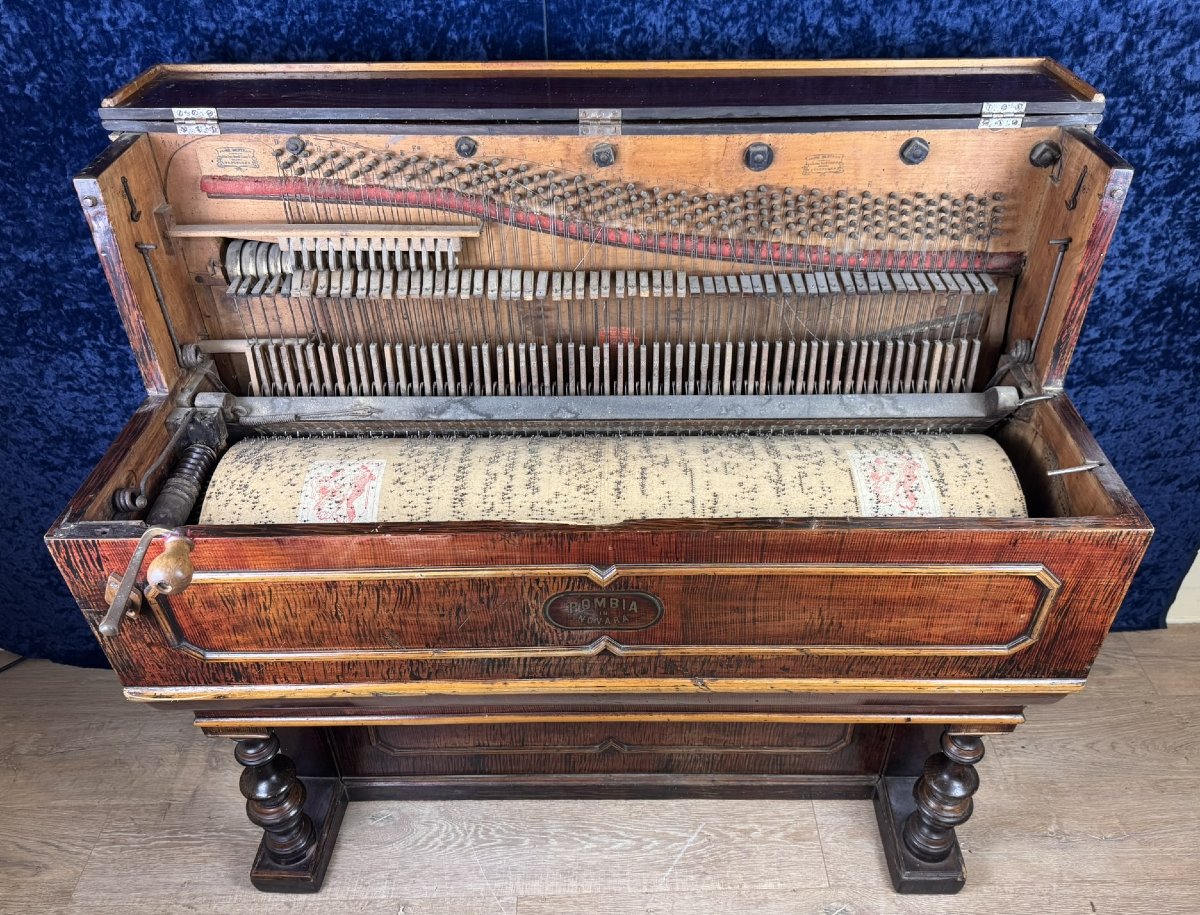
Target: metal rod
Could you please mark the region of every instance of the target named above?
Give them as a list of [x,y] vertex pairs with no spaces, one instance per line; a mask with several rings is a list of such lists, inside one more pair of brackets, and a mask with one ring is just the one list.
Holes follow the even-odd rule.
[[[232,414],[244,426],[315,421],[419,422],[424,423],[502,422],[510,426],[544,427],[580,421],[613,422],[703,421],[736,424],[760,422],[919,420],[967,421],[1000,419],[1012,412],[1020,402],[1016,387],[995,387],[983,392],[929,394],[785,395],[616,396],[372,397],[233,397]],[[195,399],[195,408],[228,406],[228,395],[200,393]]]
[[138,242],[136,246],[144,261],[157,302],[163,315],[177,360],[180,356],[180,343],[155,269],[150,254],[158,248],[155,244]]
[[1059,248],[1046,296],[1033,339],[1032,349],[1035,354],[1047,319],[1052,300],[1055,294],[1066,252],[1072,242],[1071,238],[1050,240],[1049,245]]
[[1101,462],[1093,461],[1087,461],[1080,465],[1046,471],[1046,475],[1050,477],[1090,471],[1102,466]]

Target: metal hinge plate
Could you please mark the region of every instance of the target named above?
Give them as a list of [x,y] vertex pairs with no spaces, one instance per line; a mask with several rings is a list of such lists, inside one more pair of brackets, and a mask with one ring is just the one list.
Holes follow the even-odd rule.
[[616,136],[621,134],[621,109],[578,109],[579,136]]
[[215,108],[194,108],[172,108],[172,114],[178,135],[198,136],[219,135],[220,131]]
[[983,104],[978,127],[982,129],[1008,129],[1021,127],[1026,108],[1026,102],[988,102]]

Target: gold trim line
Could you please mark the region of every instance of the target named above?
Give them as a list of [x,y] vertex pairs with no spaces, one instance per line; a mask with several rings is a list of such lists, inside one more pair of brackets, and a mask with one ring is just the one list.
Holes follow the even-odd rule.
[[811,679],[691,678],[602,678],[503,680],[458,680],[387,683],[217,685],[198,686],[129,686],[123,692],[132,701],[191,702],[222,700],[249,700],[359,698],[524,695],[718,694],[889,693],[948,694],[1069,694],[1084,688],[1084,679],[953,679],[931,680],[835,678]]

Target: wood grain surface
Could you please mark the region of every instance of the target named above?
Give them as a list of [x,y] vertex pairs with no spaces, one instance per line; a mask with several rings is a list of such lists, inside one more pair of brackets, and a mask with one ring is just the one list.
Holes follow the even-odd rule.
[[252,891],[245,873],[259,835],[244,819],[230,740],[200,741],[186,711],[155,711],[122,701],[114,674],[26,662],[0,675],[0,822],[8,839],[0,848],[0,912],[147,915],[165,912],[390,915],[686,915],[715,912],[766,915],[1034,915],[1121,915],[1137,911],[1182,915],[1200,910],[1200,880],[1194,870],[1194,850],[1200,840],[1200,781],[1187,763],[1200,743],[1200,694],[1194,672],[1200,660],[1200,625],[1161,632],[1110,635],[1084,693],[1052,706],[1032,710],[1029,723],[1012,735],[989,737],[974,817],[960,832],[969,871],[966,890],[952,898],[903,898],[891,892],[870,803],[850,801],[541,801],[359,802],[351,806],[323,893],[304,899],[265,896]]

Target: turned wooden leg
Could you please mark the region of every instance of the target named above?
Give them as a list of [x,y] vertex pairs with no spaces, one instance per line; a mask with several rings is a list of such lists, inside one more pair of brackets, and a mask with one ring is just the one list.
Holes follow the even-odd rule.
[[311,854],[315,845],[315,834],[311,818],[303,810],[307,794],[304,784],[297,776],[292,760],[281,752],[278,738],[272,733],[268,738],[239,740],[235,749],[235,759],[245,767],[240,779],[240,791],[247,800],[246,806],[248,819],[264,829],[263,844],[269,858],[277,864],[286,865],[296,864]]
[[283,753],[277,736],[273,732],[269,736],[239,739],[236,745],[235,758],[245,768],[240,779],[240,789],[246,801],[248,819],[265,830],[251,872],[252,883],[260,890],[284,892],[315,892],[320,888],[346,804],[345,790],[338,779],[325,778],[304,780],[297,776],[293,760]]
[[972,796],[979,788],[979,777],[974,767],[984,756],[982,739],[972,735],[954,735],[946,731],[941,738],[941,752],[933,755],[926,762],[924,773],[914,786],[915,811],[907,818],[903,828],[903,839],[907,850],[922,861],[939,862],[949,857],[956,843],[954,828],[968,820],[973,810]]
[[888,865],[895,888],[901,893],[955,893],[965,884],[963,861],[954,830],[971,816],[973,807],[972,796],[979,787],[979,777],[974,767],[984,756],[983,742],[978,736],[954,734],[947,730],[940,737],[940,751],[928,757],[920,777],[884,776],[876,790],[875,805]]

